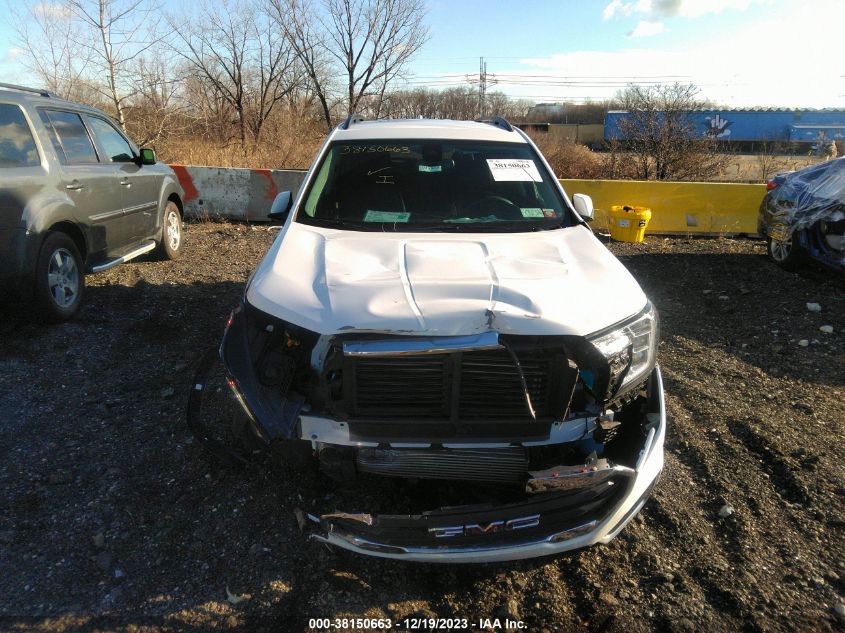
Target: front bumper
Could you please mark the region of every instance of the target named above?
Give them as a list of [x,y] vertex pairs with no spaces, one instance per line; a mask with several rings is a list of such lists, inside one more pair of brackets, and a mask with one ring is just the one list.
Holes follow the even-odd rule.
[[[559,529],[544,528],[544,513],[554,514],[555,496],[551,494],[541,499],[494,508],[478,508],[474,515],[472,506],[460,509],[462,524],[471,521],[478,537],[471,539],[473,544],[461,544],[461,535],[443,544],[398,545],[394,542],[379,539],[373,525],[380,518],[367,515],[332,514],[319,517],[308,515],[314,530],[310,538],[365,555],[411,561],[449,563],[475,563],[508,561],[553,555],[612,540],[643,507],[663,468],[666,419],[662,380],[659,368],[655,368],[649,382],[647,436],[626,487],[616,496],[610,510],[599,516],[584,515],[584,521]],[[383,517],[395,525],[407,525],[409,529],[448,530],[453,527],[447,523],[450,512],[412,517]],[[489,530],[491,539],[489,544],[483,543]],[[497,537],[508,531],[506,540]]]

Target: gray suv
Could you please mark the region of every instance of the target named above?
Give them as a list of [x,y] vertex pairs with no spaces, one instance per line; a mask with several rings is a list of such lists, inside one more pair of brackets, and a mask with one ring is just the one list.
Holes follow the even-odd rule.
[[62,99],[44,90],[0,84],[0,297],[34,299],[48,320],[63,320],[73,317],[79,308],[83,294],[85,273],[99,272],[155,249],[161,258],[176,259],[182,248],[182,190],[174,173],[166,164],[157,163],[153,149],[139,149],[106,114],[96,109]]

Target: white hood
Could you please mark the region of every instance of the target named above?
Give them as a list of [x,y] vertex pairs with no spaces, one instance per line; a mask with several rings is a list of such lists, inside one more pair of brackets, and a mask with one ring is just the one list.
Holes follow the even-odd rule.
[[552,231],[517,233],[410,233],[358,232],[328,229],[289,222],[261,263],[247,291],[247,301],[260,310],[319,334],[333,334],[354,331],[447,336],[468,335],[491,330],[503,333],[534,335],[587,335],[640,312],[648,301],[637,283],[617,259],[583,225]]

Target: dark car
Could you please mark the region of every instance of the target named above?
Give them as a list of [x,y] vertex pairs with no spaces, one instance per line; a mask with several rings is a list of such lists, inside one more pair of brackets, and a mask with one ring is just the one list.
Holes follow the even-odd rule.
[[157,162],[152,148],[139,149],[110,117],[97,109],[64,100],[44,90],[0,84],[0,297],[34,299],[47,320],[69,320],[81,306],[86,274],[99,272],[155,249],[162,258],[176,258],[182,247],[182,190],[174,173],[168,166]]
[[834,270],[845,271],[845,157],[817,164],[801,170],[776,176],[767,183],[768,191],[761,204],[758,219],[758,233],[766,237],[768,254],[772,260],[786,270],[794,270],[809,258]]

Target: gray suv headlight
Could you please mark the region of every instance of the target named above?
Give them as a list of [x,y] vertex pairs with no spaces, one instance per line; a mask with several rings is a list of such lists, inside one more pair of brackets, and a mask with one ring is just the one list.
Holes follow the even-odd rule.
[[622,394],[641,383],[648,377],[656,362],[656,356],[659,334],[659,323],[657,311],[650,302],[641,313],[611,330],[588,339],[604,357],[608,364],[609,375],[607,397],[611,398]]

